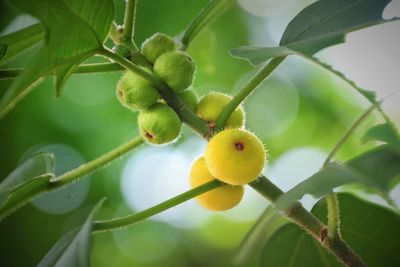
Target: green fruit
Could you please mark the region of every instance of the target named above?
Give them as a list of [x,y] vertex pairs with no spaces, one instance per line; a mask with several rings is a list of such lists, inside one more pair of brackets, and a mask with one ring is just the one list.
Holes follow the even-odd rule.
[[138,118],[138,124],[140,129],[140,133],[143,139],[147,142],[151,144],[167,144],[177,139],[180,133],[181,129],[181,121],[175,111],[170,107],[164,104],[158,103],[149,109],[144,111],[140,111]]
[[187,107],[193,111],[195,111],[199,101],[198,95],[192,90],[185,90],[185,91],[178,93],[179,97],[180,97]]
[[132,72],[127,71],[120,79],[117,85],[117,96],[121,103],[125,106],[133,110],[144,110],[149,108],[155,104],[160,97],[160,96],[156,88],[153,86],[146,80],[140,76]]
[[[196,112],[203,120],[207,121],[210,125],[215,123],[221,113],[231,100],[233,98],[230,96],[222,93],[216,92],[212,92],[202,98],[199,103],[197,107]],[[230,116],[227,121],[226,126],[229,127],[243,127],[245,119],[245,114],[243,109],[240,105]]]
[[191,85],[194,77],[195,67],[195,63],[187,53],[180,51],[176,51],[172,52],[169,52],[162,55],[157,59],[154,65],[154,71],[159,77],[165,81],[170,88],[177,92],[182,91],[187,88]]
[[141,48],[143,54],[149,62],[154,63],[157,59],[158,57],[167,52],[175,51],[176,47],[175,41],[172,38],[167,35],[160,33],[156,33],[144,41]]

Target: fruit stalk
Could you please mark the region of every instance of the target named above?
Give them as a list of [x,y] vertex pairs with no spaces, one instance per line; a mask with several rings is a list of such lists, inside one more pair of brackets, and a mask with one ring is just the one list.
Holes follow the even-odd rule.
[[104,166],[114,160],[142,144],[143,144],[144,140],[140,137],[136,137],[124,144],[95,159],[72,170],[60,176],[56,177],[50,179],[50,182],[59,184],[64,185],[70,183],[83,176],[87,175]]
[[124,27],[122,38],[122,42],[126,44],[129,48],[134,48],[134,50],[138,50],[133,40],[136,9],[136,0],[126,0],[125,12],[124,17],[124,23],[123,27]]
[[278,57],[274,58],[257,72],[241,89],[233,98],[220,115],[216,122],[215,132],[221,130],[225,125],[227,121],[230,116],[235,110],[243,101],[247,96],[251,94],[258,85],[272,73],[274,69],[278,67],[280,64],[286,57]]
[[0,220],[18,209],[35,197],[43,193],[57,190],[72,182],[101,168],[118,158],[142,144],[143,140],[139,137],[135,137],[135,138],[103,155],[96,159],[89,162],[58,177],[54,177],[51,183],[45,176],[43,182],[39,183],[35,186],[34,183],[29,183],[25,184],[18,189],[18,191],[25,192],[21,195],[10,195],[9,199],[0,208]]
[[100,221],[96,221],[93,226],[93,232],[95,233],[108,231],[125,227],[137,223],[146,219],[154,215],[162,212],[168,209],[176,206],[184,202],[202,194],[216,188],[220,187],[225,184],[217,180],[214,180],[209,182],[185,192],[159,204],[143,211],[129,216],[114,219],[110,220]]
[[[340,236],[339,234],[336,234],[331,238],[327,236],[327,226],[322,223],[319,219],[305,209],[300,202],[295,202],[292,206],[284,210],[283,214],[306,231],[325,248],[346,266],[351,267],[365,267],[366,265],[363,261],[346,243]],[[275,203],[276,201],[284,192],[265,177],[261,176],[256,180],[248,184],[259,193],[269,200],[271,203]]]
[[182,46],[182,50],[186,49],[191,41],[197,34],[217,17],[230,7],[235,1],[229,0],[211,0],[204,8],[195,18],[189,25],[185,31],[183,35],[181,40]]
[[[94,63],[92,64],[83,64],[77,67],[73,72],[73,74],[78,74],[97,73],[108,72],[121,71],[125,69],[117,63]],[[10,68],[8,69],[0,69],[0,80],[14,79],[15,78],[23,71],[23,68]]]

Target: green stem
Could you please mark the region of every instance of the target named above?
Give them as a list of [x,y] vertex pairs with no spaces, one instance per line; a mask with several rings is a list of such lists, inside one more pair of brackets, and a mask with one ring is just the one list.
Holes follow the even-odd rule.
[[281,62],[286,58],[284,57],[278,57],[274,58],[257,72],[242,88],[234,97],[230,102],[225,108],[218,118],[216,122],[215,132],[221,129],[225,126],[228,119],[234,110],[243,102],[246,97],[252,93],[257,86],[271,74],[274,69],[278,67]]
[[60,176],[56,177],[50,179],[50,182],[55,183],[63,184],[67,184],[72,182],[79,178],[89,174],[104,166],[108,163],[118,158],[140,145],[145,141],[139,136],[126,143],[114,149],[92,161],[88,163],[84,164],[79,167],[68,172]]
[[361,115],[343,135],[336,144],[330,153],[327,157],[323,164],[323,167],[330,163],[330,162],[339,150],[344,144],[352,134],[355,130],[364,120],[364,119],[379,105],[376,104],[372,105],[366,110]]
[[124,23],[123,28],[124,28],[122,37],[122,41],[130,47],[133,46],[137,51],[137,47],[134,43],[133,37],[134,33],[135,16],[136,10],[136,0],[126,0],[125,12],[124,17]]
[[[326,196],[328,215],[328,223],[327,227],[328,235],[328,239],[340,238],[341,234],[340,225],[340,215],[338,201],[336,194],[333,191]],[[371,106],[364,112],[361,115],[351,126],[338,141],[330,153],[327,157],[323,164],[323,167],[327,166],[331,161],[339,150],[341,148],[356,129],[367,117],[375,108],[379,107],[379,103]]]
[[166,101],[177,113],[181,119],[183,121],[195,130],[199,135],[206,136],[209,130],[208,124],[199,117],[190,109],[186,106],[179,96],[172,91],[161,79],[154,74],[146,71],[141,68],[130,61],[119,55],[114,53],[105,47],[100,53],[102,55],[114,61],[130,71],[134,72],[142,77],[148,81],[156,87],[162,96]]
[[[120,71],[125,69],[118,64],[114,63],[96,63],[94,64],[84,64],[79,66],[75,69],[73,73],[76,74],[83,74],[96,73],[109,72]],[[0,80],[14,79],[15,78],[25,69],[21,68],[11,68],[9,69],[0,69]]]
[[94,233],[108,231],[129,226],[144,220],[154,215],[162,212],[168,209],[176,206],[184,202],[204,193],[224,185],[225,184],[217,180],[214,180],[192,189],[161,203],[143,211],[132,215],[120,218],[110,220],[100,221],[96,221],[93,226]]
[[189,25],[185,31],[181,39],[182,47],[183,50],[187,48],[189,44],[196,35],[216,18],[220,15],[235,2],[231,0],[212,0],[206,5]]
[[116,148],[94,160],[68,172],[58,177],[52,177],[48,175],[44,175],[31,180],[31,181],[24,184],[15,191],[15,193],[10,194],[7,200],[0,208],[0,220],[4,218],[21,207],[26,204],[32,199],[40,194],[52,191],[57,190],[66,185],[75,181],[81,177],[92,173],[128,152],[132,150],[144,142],[140,137],[136,137],[128,142]]
[[[354,251],[341,239],[337,236],[333,239],[327,239],[323,237],[326,227],[323,223],[318,220],[314,215],[309,212],[298,202],[282,212],[283,214],[310,234],[326,248],[330,252],[334,255],[346,266],[357,266],[362,267],[366,266]],[[93,224],[93,233],[104,232],[126,227],[135,224],[175,206],[225,184],[216,179],[201,186],[197,187],[161,203],[143,211],[129,216],[109,220],[97,221]],[[273,203],[284,193],[280,189],[265,177],[261,176],[257,180],[250,183],[249,185],[267,199]]]
[[339,210],[338,201],[337,197],[335,193],[331,192],[326,196],[328,215],[328,228],[327,226],[328,234],[328,238],[333,238],[337,235],[340,235],[340,215]]

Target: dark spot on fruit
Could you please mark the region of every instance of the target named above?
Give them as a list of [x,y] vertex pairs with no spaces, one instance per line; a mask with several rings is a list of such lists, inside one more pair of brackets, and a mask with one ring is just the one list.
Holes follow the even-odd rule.
[[121,99],[123,97],[123,93],[122,90],[118,90],[118,95]]
[[147,131],[145,135],[148,139],[152,139],[155,137],[153,135],[148,132]]
[[243,143],[239,142],[237,142],[233,145],[235,145],[236,150],[241,151],[245,148],[244,147]]

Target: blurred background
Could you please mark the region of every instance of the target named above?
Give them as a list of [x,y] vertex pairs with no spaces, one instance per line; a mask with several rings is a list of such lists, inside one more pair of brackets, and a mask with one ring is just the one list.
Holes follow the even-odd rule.
[[[188,172],[191,162],[204,151],[206,143],[185,126],[181,138],[174,145],[162,147],[144,145],[99,171],[65,189],[40,197],[0,223],[0,266],[35,266],[63,233],[74,226],[99,198],[105,196],[107,201],[99,217],[112,218],[140,211],[189,189]],[[244,103],[247,114],[246,126],[263,140],[271,156],[264,173],[286,191],[318,170],[327,155],[344,132],[368,106],[367,102],[344,83],[318,67],[298,58],[290,57]],[[7,176],[18,164],[36,151],[52,151],[56,157],[56,174],[60,174],[97,157],[136,136],[138,132],[135,114],[121,106],[115,96],[115,85],[121,72],[72,76],[66,85],[61,98],[56,98],[49,76],[0,123],[0,180]],[[248,230],[269,203],[247,187],[244,199],[239,206],[228,212],[212,213],[204,210],[193,200],[127,229],[96,235],[92,256],[92,265],[101,267],[112,266],[175,266],[231,266],[231,257]],[[187,50],[198,64],[194,90],[201,96],[212,90],[235,94],[256,70],[246,62],[233,58],[228,53],[231,48],[246,45],[274,46],[278,44],[281,35],[290,19],[312,1],[239,0],[236,5],[198,35]],[[363,88],[377,91],[379,99],[399,90],[400,80],[400,54],[398,50],[400,39],[400,22],[377,26],[348,35],[346,44],[337,45],[318,54],[319,58],[331,64]],[[138,44],[155,32],[162,32],[174,36],[180,34],[208,0],[147,0],[139,1],[135,34],[135,39]],[[371,143],[364,144],[359,140],[367,128],[381,121],[380,116],[375,113],[370,116],[349,140],[337,156],[337,160],[346,160],[372,147]],[[0,35],[6,34],[36,22],[34,18],[20,14],[0,0]],[[396,123],[400,123],[400,94],[395,94],[384,102],[383,107]],[[17,59],[3,67],[21,67],[28,63],[37,48],[33,47]],[[400,1],[393,1],[384,12],[385,19],[400,15]],[[124,0],[114,0],[116,8],[116,22],[122,23]],[[1,96],[12,81],[0,81]],[[400,203],[400,189],[396,187],[391,196]],[[309,209],[315,200],[307,196],[302,200]],[[87,62],[103,62],[103,58],[93,58]]]

